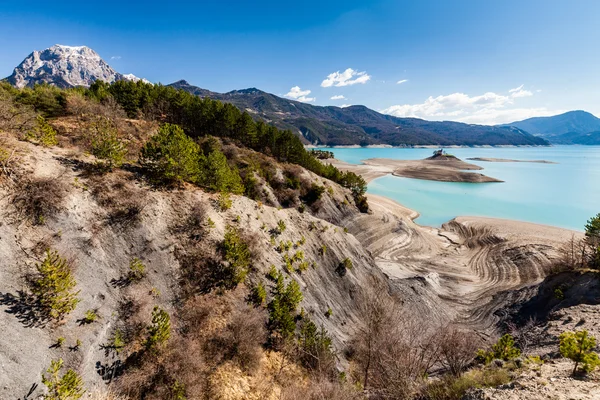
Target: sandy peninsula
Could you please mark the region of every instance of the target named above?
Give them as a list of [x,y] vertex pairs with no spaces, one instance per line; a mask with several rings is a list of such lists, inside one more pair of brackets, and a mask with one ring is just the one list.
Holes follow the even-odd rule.
[[399,160],[376,158],[364,160],[362,164],[357,165],[349,164],[339,160],[330,160],[331,163],[337,167],[347,170],[351,170],[360,175],[368,182],[379,177],[391,174],[395,176],[417,179],[450,182],[484,183],[491,182],[502,182],[501,180],[479,173],[467,171],[483,170],[480,166],[468,163],[452,156],[443,156],[439,157],[432,157],[421,160]]
[[510,159],[494,158],[478,157],[474,157],[472,158],[467,158],[467,160],[485,162],[519,162],[532,163],[553,164],[559,164],[557,163],[552,161],[544,160],[520,160]]

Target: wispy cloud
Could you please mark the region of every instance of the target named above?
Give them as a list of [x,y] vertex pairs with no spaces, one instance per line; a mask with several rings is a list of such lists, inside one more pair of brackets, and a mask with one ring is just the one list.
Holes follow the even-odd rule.
[[350,104],[343,104],[339,107],[344,108],[349,107],[352,105]]
[[332,100],[344,100],[346,99],[344,95],[335,95],[330,98]]
[[366,73],[366,71],[359,72],[352,69],[353,68],[349,68],[342,72],[338,71],[332,73],[328,75],[326,79],[321,82],[321,87],[333,87],[331,86],[339,87],[348,86],[358,84],[364,84],[370,80],[371,76]]
[[524,85],[520,85],[519,87],[515,88],[509,90],[510,96],[513,98],[526,97],[533,96],[533,92],[526,90],[523,89]]
[[403,79],[401,80],[400,80],[396,83],[398,84],[402,84],[408,82],[408,79]]
[[512,107],[518,98],[533,96],[532,92],[524,89],[524,84],[516,88],[508,90],[508,94],[500,94],[492,92],[488,92],[481,95],[472,96],[459,92],[435,97],[430,96],[422,103],[415,104],[393,105],[381,111],[382,113],[400,117],[413,117],[429,119],[449,119],[462,122],[484,124],[499,124],[536,116],[554,115],[556,111],[543,108],[532,108]]
[[292,87],[288,93],[283,96],[302,102],[313,102],[317,99],[313,97],[308,97],[309,94],[310,96],[311,90],[303,90],[298,86],[294,86],[296,87]]
[[119,56],[111,56],[110,59],[113,60],[119,60],[123,57]]

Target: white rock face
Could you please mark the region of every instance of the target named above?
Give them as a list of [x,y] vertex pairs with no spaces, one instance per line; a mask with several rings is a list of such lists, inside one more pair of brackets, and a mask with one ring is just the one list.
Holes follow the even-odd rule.
[[31,87],[35,84],[46,83],[65,88],[80,86],[89,87],[95,80],[101,80],[110,83],[120,80],[128,80],[137,81],[141,79],[131,74],[125,75],[118,73],[111,67],[93,50],[85,46],[73,46],[55,45],[45,50],[33,52],[16,68],[11,76],[7,78],[8,82],[17,87],[22,88],[27,86]]

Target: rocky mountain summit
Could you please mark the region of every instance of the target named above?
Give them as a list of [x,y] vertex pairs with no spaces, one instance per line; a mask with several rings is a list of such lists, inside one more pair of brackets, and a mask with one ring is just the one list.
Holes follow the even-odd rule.
[[125,75],[117,72],[93,50],[85,46],[66,46],[58,44],[41,51],[35,51],[23,60],[14,70],[12,75],[8,77],[7,81],[18,88],[31,87],[36,84],[47,83],[63,88],[81,86],[88,87],[97,80],[101,80],[110,83],[120,80],[136,81],[141,79],[132,74]]

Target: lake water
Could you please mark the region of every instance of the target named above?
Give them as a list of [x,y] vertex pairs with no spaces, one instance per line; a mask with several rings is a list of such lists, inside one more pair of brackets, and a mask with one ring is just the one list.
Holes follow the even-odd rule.
[[[466,161],[483,167],[482,174],[506,181],[502,183],[454,183],[430,181],[388,176],[376,179],[368,185],[368,192],[389,197],[420,213],[417,223],[430,226],[438,226],[457,216],[485,216],[525,221],[567,228],[582,231],[587,220],[600,212],[600,146],[556,146],[544,148],[467,148],[447,149],[448,152]],[[356,165],[369,158],[384,158],[410,160],[429,157],[434,149],[369,148],[351,149],[328,149],[339,159]],[[470,157],[481,157],[526,160],[545,160],[557,162],[559,164],[482,162],[465,160]]]

